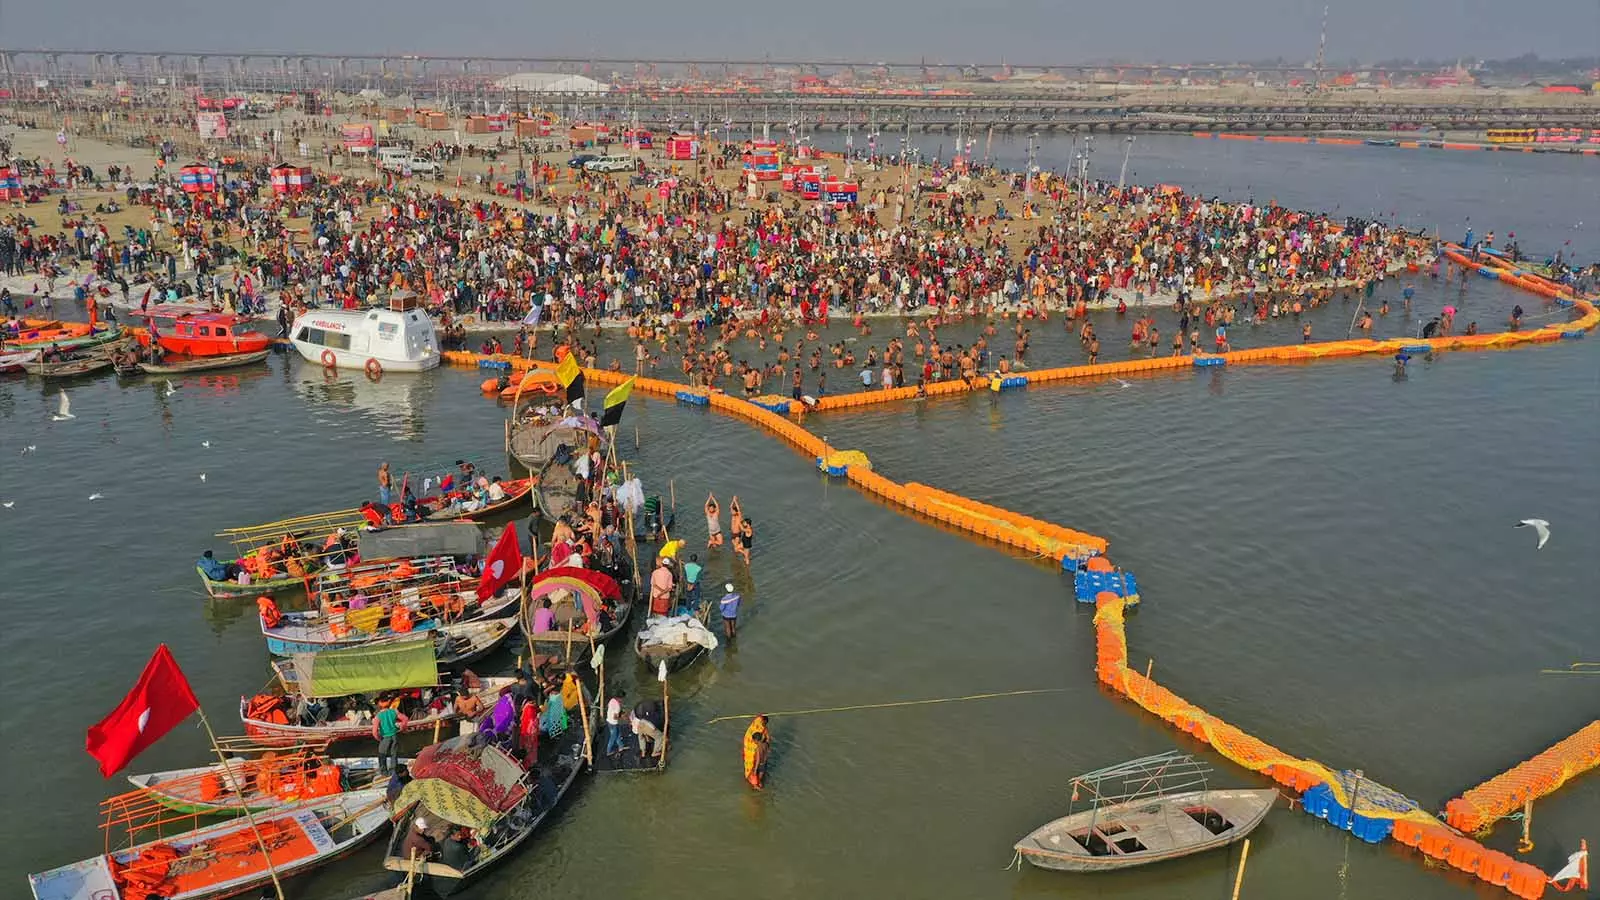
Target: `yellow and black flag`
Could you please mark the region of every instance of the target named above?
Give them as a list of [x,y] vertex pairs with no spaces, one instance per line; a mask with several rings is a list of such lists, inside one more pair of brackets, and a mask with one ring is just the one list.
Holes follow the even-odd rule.
[[577,361],[575,352],[569,352],[562,360],[555,372],[558,381],[566,390],[565,396],[567,404],[574,403],[585,397],[585,383],[582,370]]
[[599,423],[603,426],[609,426],[618,424],[635,382],[635,377],[629,379],[611,390],[605,397],[603,412]]

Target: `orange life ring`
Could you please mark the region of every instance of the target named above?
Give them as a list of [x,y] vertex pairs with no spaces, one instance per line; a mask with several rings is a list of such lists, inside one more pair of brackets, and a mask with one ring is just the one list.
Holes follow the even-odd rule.
[[383,369],[380,362],[374,358],[369,358],[365,363],[364,369],[368,378],[374,380],[381,378],[383,374]]
[[337,362],[334,352],[330,349],[325,349],[320,356],[321,365],[326,368],[336,368]]

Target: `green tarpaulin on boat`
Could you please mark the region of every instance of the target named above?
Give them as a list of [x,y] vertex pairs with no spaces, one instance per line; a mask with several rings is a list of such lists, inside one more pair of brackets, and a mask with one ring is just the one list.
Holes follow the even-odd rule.
[[294,664],[303,690],[311,697],[332,697],[399,689],[432,686],[439,683],[433,638],[431,634],[418,639],[295,655]]

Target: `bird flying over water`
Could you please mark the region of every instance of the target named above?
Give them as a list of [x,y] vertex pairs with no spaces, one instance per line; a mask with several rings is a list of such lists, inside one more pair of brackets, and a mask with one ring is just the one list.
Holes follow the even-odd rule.
[[15,504],[15,501],[8,501],[6,502],[0,503],[0,507],[8,509],[13,508]]
[[1119,378],[1115,380],[1120,388],[1127,388],[1132,385],[1128,382]]
[[1541,549],[1546,543],[1550,536],[1549,522],[1541,519],[1525,519],[1518,523],[1515,527],[1520,528],[1527,527],[1531,527],[1536,531],[1538,538],[1536,549]]
[[212,443],[208,440],[202,441],[201,446],[204,448],[210,448],[211,444]]
[[90,495],[87,499],[90,501],[94,501],[102,498],[103,494],[97,492]]
[[25,455],[36,451],[36,445],[28,445],[21,449],[20,455]]
[[202,482],[205,482],[207,477],[206,473],[201,473],[199,477]]
[[165,380],[164,396],[170,397],[176,393],[176,389],[170,380]]
[[57,413],[52,417],[52,421],[63,421],[75,418],[70,409],[70,401],[68,396],[63,389],[59,394],[59,403]]

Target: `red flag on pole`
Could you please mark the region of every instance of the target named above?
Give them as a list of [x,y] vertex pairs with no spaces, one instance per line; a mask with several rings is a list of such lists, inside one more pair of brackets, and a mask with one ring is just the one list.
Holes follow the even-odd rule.
[[477,596],[480,601],[486,600],[497,592],[505,585],[519,576],[523,559],[514,525],[507,525],[497,543],[484,560],[484,568],[477,590]]
[[133,689],[107,717],[88,730],[85,750],[99,761],[102,775],[110,778],[137,755],[161,738],[199,708],[188,682],[166,645],[158,647]]

